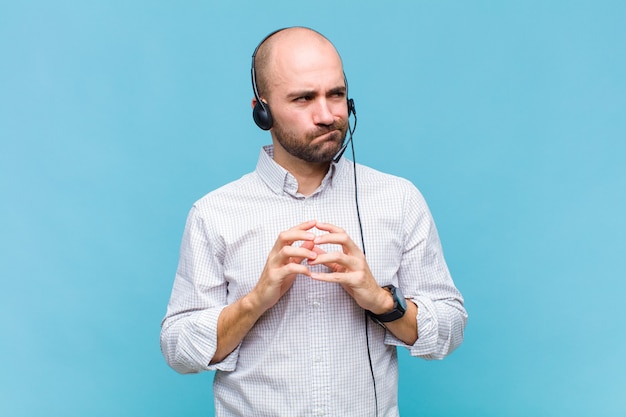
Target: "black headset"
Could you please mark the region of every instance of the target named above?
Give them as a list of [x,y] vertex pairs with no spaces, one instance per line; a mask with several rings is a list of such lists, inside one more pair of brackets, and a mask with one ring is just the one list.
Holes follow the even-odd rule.
[[[253,90],[256,101],[256,103],[253,109],[253,118],[256,124],[263,130],[269,130],[273,125],[273,119],[268,104],[261,99],[259,93],[256,79],[255,58],[258,51],[265,41],[277,33],[289,28],[281,28],[270,33],[258,44],[253,53],[251,67],[251,78]],[[347,98],[348,113],[348,117],[352,114],[356,115],[356,113],[353,99]],[[346,87],[346,98],[347,96],[348,85],[347,80],[344,73],[344,79]]]

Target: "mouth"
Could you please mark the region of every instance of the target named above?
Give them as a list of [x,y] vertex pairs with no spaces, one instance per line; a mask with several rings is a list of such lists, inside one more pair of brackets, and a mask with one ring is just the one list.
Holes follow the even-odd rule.
[[338,140],[341,136],[341,131],[336,129],[334,129],[321,134],[316,136],[316,140],[323,141],[334,141]]

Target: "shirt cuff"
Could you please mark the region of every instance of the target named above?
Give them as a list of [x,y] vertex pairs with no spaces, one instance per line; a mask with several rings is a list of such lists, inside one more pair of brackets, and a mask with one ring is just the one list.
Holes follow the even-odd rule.
[[223,360],[217,363],[209,364],[215,353],[217,348],[217,326],[219,315],[224,307],[219,308],[213,308],[205,310],[198,314],[186,324],[189,328],[181,332],[179,337],[177,353],[177,362],[181,363],[190,368],[199,368],[210,371],[214,370],[231,371],[235,370],[238,357],[239,346]]
[[418,338],[413,345],[407,345],[399,339],[394,336],[391,332],[387,331],[385,337],[385,344],[398,346],[408,348],[411,356],[422,357],[428,359],[438,359],[437,352],[437,348],[439,331],[439,324],[437,319],[436,308],[431,300],[425,297],[410,297],[410,299],[418,306],[417,322],[418,332]]

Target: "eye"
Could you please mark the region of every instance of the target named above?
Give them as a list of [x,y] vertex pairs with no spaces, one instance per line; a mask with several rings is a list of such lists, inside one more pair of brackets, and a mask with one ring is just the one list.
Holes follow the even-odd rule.
[[313,97],[312,95],[302,95],[304,96],[300,96],[294,99],[294,101],[299,102],[305,102],[310,101],[314,98]]

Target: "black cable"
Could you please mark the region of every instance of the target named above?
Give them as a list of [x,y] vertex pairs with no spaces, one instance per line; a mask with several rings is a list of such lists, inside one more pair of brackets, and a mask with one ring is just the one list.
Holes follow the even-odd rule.
[[[353,133],[356,128],[357,121],[356,112],[353,107],[354,123],[353,127],[348,126],[350,135],[350,144],[351,148],[353,165],[354,187],[355,204],[356,208],[363,254],[366,255],[366,251],[365,247],[363,229],[358,198],[358,188],[356,160],[354,147],[354,143],[352,140]],[[374,391],[375,409],[375,415],[378,416],[378,403],[376,382],[371,354],[369,336],[369,317],[366,311],[364,311],[366,340],[368,358],[368,362],[371,374]]]
[[369,319],[368,315],[366,311],[364,311],[365,317],[365,326],[366,338],[368,357],[369,366],[372,378],[373,386],[374,390],[375,410],[376,411],[375,415],[378,416],[378,407],[377,390],[376,383],[371,355],[369,339]]
[[358,199],[358,190],[356,160],[354,147],[354,143],[352,140],[352,135],[356,128],[357,122],[356,112],[353,108],[354,122],[354,126],[352,127],[348,126],[350,134],[350,143],[352,155],[353,164],[354,186],[354,190],[355,202],[360,233],[363,254],[366,255],[366,251],[364,242],[362,222],[361,217]]

